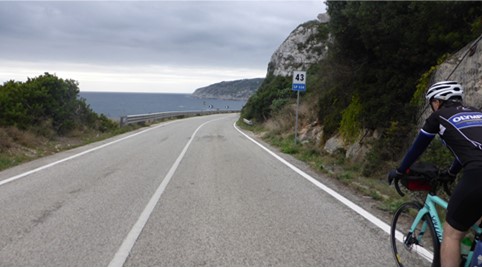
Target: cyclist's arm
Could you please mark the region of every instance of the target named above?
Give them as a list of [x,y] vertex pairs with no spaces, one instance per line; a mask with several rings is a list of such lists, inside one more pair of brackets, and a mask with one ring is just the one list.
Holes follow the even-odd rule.
[[404,174],[408,168],[412,165],[425,150],[428,146],[435,136],[437,134],[430,133],[422,129],[421,129],[410,149],[409,149],[401,163],[397,171]]

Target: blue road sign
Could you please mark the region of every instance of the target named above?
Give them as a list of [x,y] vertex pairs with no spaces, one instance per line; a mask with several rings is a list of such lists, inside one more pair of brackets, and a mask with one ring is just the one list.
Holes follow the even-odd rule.
[[306,91],[306,85],[304,84],[293,84],[292,86],[292,90],[295,91]]

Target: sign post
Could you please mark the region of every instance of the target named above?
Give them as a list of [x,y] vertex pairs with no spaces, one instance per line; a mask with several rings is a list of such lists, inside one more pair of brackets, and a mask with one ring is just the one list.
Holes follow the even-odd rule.
[[293,74],[293,78],[292,89],[293,91],[297,91],[297,106],[296,110],[295,131],[295,137],[294,141],[296,145],[297,141],[298,123],[298,122],[299,100],[300,102],[300,91],[306,91],[306,71],[294,71]]

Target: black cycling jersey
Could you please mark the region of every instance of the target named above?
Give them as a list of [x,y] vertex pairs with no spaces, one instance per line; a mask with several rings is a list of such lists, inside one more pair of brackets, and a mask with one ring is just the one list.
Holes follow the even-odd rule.
[[464,106],[459,102],[447,102],[438,110],[433,113],[426,121],[421,131],[425,134],[430,135],[434,135],[439,134],[445,144],[452,152],[460,163],[465,169],[478,168],[482,167],[482,112],[474,108]]
[[479,193],[482,188],[482,112],[474,108],[464,106],[459,102],[453,102],[449,101],[444,103],[442,107],[429,116],[414,142],[397,169],[399,173],[405,173],[408,168],[412,165],[428,146],[435,136],[439,134],[442,140],[455,156],[455,160],[449,170],[450,173],[455,174],[464,166],[464,173],[449,201],[447,211],[447,222],[454,228],[460,231],[467,231],[482,215],[482,208],[480,204],[482,201],[482,195]]

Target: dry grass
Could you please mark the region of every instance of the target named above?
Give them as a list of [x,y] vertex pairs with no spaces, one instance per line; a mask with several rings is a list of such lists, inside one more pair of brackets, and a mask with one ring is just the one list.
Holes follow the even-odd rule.
[[[42,126],[38,125],[36,128],[29,130],[21,130],[15,127],[0,127],[0,170],[2,170],[19,164],[28,161],[44,156],[56,153],[62,150],[68,149],[77,146],[86,142],[82,137],[61,137],[55,136],[48,138],[42,135],[39,135]],[[49,136],[52,133],[43,133]]]
[[44,142],[45,138],[39,138],[34,134],[32,132],[20,130],[14,127],[8,127],[4,128],[0,128],[0,152],[4,153],[9,151],[18,147],[23,147],[32,148],[40,145]]
[[13,142],[29,148],[41,145],[45,140],[45,138],[40,138],[36,135],[33,133],[29,131],[24,131],[20,130],[15,127],[9,127],[5,128],[5,132],[6,132]]
[[2,152],[8,149],[12,146],[13,142],[9,135],[5,130],[6,129],[0,128],[0,152]]
[[142,126],[134,124],[104,132],[98,130],[94,130],[84,127],[71,131],[68,136],[58,136],[52,128],[52,122],[47,120],[35,126],[33,126],[28,130],[21,130],[14,127],[0,127],[0,171],[14,166],[29,161],[45,156],[54,154],[66,150],[83,145],[102,140],[130,131],[140,128]]

